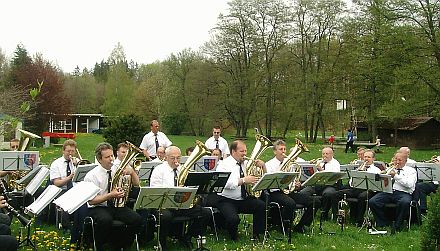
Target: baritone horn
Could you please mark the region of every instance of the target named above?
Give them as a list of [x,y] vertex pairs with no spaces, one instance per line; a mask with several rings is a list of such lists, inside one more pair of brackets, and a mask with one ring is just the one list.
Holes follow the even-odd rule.
[[[296,139],[296,143],[294,147],[291,151],[289,155],[285,158],[284,159],[280,167],[280,171],[285,172],[289,172],[293,169],[291,167],[294,163],[300,154],[304,152],[309,152],[308,148],[298,139]],[[290,183],[288,188],[282,190],[286,194],[292,193],[295,188],[295,185],[296,181],[300,181],[300,180],[302,173],[302,169],[300,165],[297,165],[296,171],[299,173],[297,177]]]
[[24,130],[20,129],[17,130],[21,133],[21,135],[19,145],[19,151],[25,151],[28,149],[30,141],[34,139],[41,138],[40,136]]
[[[261,134],[257,134],[255,135],[256,139],[256,143],[254,147],[250,157],[244,157],[249,160],[246,164],[244,172],[245,176],[249,176],[247,175],[253,176],[259,179],[263,176],[265,172],[263,168],[259,167],[256,165],[256,161],[264,151],[268,148],[273,146],[273,145],[270,139]],[[261,196],[261,191],[254,191],[252,190],[253,184],[245,184],[247,193],[250,197],[251,196],[258,198]]]

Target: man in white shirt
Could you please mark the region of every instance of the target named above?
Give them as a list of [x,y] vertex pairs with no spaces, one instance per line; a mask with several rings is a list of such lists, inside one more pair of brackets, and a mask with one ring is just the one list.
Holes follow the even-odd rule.
[[[305,211],[302,217],[296,226],[294,226],[294,232],[304,233],[304,225],[311,225],[313,218],[313,199],[311,196],[313,195],[311,187],[305,187],[301,189],[301,182],[297,181],[295,184],[295,190],[289,194],[286,194],[278,189],[271,189],[270,194],[270,201],[278,202],[283,208],[283,219],[287,222],[283,225],[289,227],[292,223],[293,214],[296,208],[296,203],[301,204],[305,206]],[[267,173],[271,173],[280,172],[281,165],[285,158],[286,154],[286,143],[282,140],[276,140],[273,145],[273,150],[275,157],[265,163],[267,171]],[[315,200],[315,208],[319,208],[320,202]]]
[[[103,250],[103,245],[105,241],[118,240],[122,241],[121,245],[126,247],[131,245],[134,239],[134,234],[140,230],[142,219],[136,212],[126,206],[124,207],[113,207],[113,200],[117,198],[123,198],[125,194],[121,187],[116,187],[111,191],[112,186],[111,182],[115,173],[112,170],[114,157],[113,153],[113,149],[111,145],[107,143],[100,143],[97,147],[95,151],[96,158],[99,162],[98,166],[93,169],[86,174],[84,181],[93,183],[102,190],[92,199],[88,201],[89,206],[88,215],[92,217],[96,225],[96,229],[95,233],[97,246],[98,250]],[[121,221],[128,225],[126,236],[110,236],[113,220]],[[136,173],[129,169],[127,169],[127,175],[130,175],[134,185],[137,179],[138,180]]]
[[165,147],[161,146],[159,146],[157,150],[157,158],[151,161],[156,162],[161,162],[165,161]]
[[[253,214],[253,235],[254,239],[259,240],[260,236],[259,235],[264,233],[266,220],[265,215],[265,204],[262,200],[249,196],[246,191],[246,185],[251,185],[257,183],[257,177],[250,175],[246,175],[246,167],[247,161],[245,161],[247,150],[245,143],[239,139],[231,143],[230,149],[231,155],[222,161],[216,170],[222,172],[231,172],[231,173],[225,186],[222,193],[216,195],[212,195],[211,201],[212,205],[217,207],[225,219],[226,227],[232,240],[237,242],[238,238],[238,226],[240,222],[239,213]],[[264,163],[260,160],[256,160],[256,165],[264,169]]]
[[[328,219],[328,213],[332,207],[333,220],[336,220],[337,213],[338,209],[337,210],[337,205],[332,204],[332,198],[335,198],[337,190],[338,190],[340,185],[339,182],[332,186],[327,186],[319,185],[315,186],[315,193],[322,196],[321,202],[322,200],[322,213],[324,219]],[[338,161],[334,158],[334,154],[333,150],[329,147],[325,147],[322,151],[322,160],[317,162],[317,171],[322,172],[340,172],[340,165]]]
[[159,131],[160,125],[159,127],[159,123],[157,120],[153,120],[150,125],[150,127],[151,131],[144,136],[142,141],[140,145],[140,149],[142,149],[143,153],[145,156],[147,160],[152,160],[156,158],[157,156],[157,151],[158,147],[162,146],[166,148],[172,145],[172,143],[168,138],[163,132]]
[[415,189],[417,178],[417,173],[415,169],[406,165],[407,155],[401,152],[397,152],[394,156],[396,167],[389,173],[393,179],[393,194],[382,192],[378,193],[369,200],[369,205],[373,213],[376,220],[376,227],[385,227],[391,223],[385,214],[384,207],[386,203],[397,203],[396,213],[397,214],[395,223],[395,227],[398,232],[401,229],[403,221],[408,216],[410,208],[410,203],[412,199],[412,195]]
[[68,139],[63,144],[62,150],[64,155],[54,161],[53,161],[50,167],[50,179],[53,184],[65,190],[70,189],[73,185],[72,180],[74,173],[76,169],[76,165],[78,160],[73,156],[76,152],[77,145],[74,140]]
[[214,126],[213,129],[213,133],[212,131],[213,136],[212,136],[205,142],[205,146],[209,149],[212,150],[218,148],[216,149],[220,149],[223,154],[223,158],[225,158],[229,156],[230,154],[229,147],[227,141],[222,137],[221,136],[221,130],[220,126]]
[[[375,194],[371,191],[367,191],[362,189],[354,188],[343,189],[338,191],[334,200],[332,200],[332,204],[336,203],[336,208],[339,201],[343,199],[345,193],[346,198],[357,198],[358,200],[356,207],[356,210],[352,211],[351,214],[354,218],[355,221],[358,226],[362,226],[363,222],[364,215],[366,210],[366,206],[367,194],[369,199]],[[381,174],[381,169],[374,165],[375,156],[375,152],[370,149],[366,149],[363,153],[363,158],[364,163],[356,170],[359,171],[378,174]],[[351,180],[350,183],[351,186]]]
[[[192,246],[190,238],[205,235],[207,223],[211,215],[210,210],[203,208],[199,205],[195,205],[189,209],[171,210],[165,209],[161,211],[160,222],[161,229],[160,230],[160,242],[163,249],[167,249],[167,244],[166,239],[171,228],[171,222],[173,218],[180,216],[186,216],[194,219],[188,229],[188,233],[181,240],[182,244],[188,248]],[[173,187],[178,186],[178,177],[183,168],[180,164],[181,152],[179,148],[175,146],[171,146],[165,149],[165,161],[153,169],[150,180],[150,187]]]

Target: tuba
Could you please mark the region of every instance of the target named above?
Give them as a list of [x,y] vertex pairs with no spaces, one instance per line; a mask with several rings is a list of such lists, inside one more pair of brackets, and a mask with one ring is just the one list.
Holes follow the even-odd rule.
[[[265,150],[273,145],[270,139],[261,134],[257,134],[255,135],[256,139],[256,143],[254,147],[250,157],[244,157],[249,160],[248,161],[245,168],[244,172],[246,176],[250,175],[258,178],[258,179],[262,177],[264,173],[264,172],[263,168],[258,167],[255,162],[259,157]],[[251,196],[258,198],[261,196],[261,191],[255,191],[255,192],[252,190],[253,184],[245,184],[246,186],[246,190],[248,195]]]
[[121,162],[112,179],[111,184],[111,191],[118,187],[124,191],[124,198],[117,198],[113,199],[114,207],[124,207],[127,201],[129,192],[130,192],[132,186],[131,175],[124,175],[123,172],[124,170],[138,154],[142,152],[138,147],[127,141],[125,143],[129,146],[127,153],[124,158]]
[[[283,161],[280,168],[280,171],[285,172],[287,172],[291,171],[291,166],[302,152],[309,152],[308,148],[298,139],[296,139],[296,144],[290,153]],[[288,189],[283,189],[283,192],[286,194],[292,193],[295,187],[295,182],[300,180],[302,172],[302,170],[301,166],[297,165],[296,171],[299,173],[296,179],[292,182],[290,184]]]
[[183,187],[187,178],[189,172],[194,165],[202,156],[211,154],[211,152],[201,141],[197,140],[195,141],[196,145],[196,146],[194,150],[185,162],[182,167],[177,178],[177,185],[181,187]]
[[[22,170],[17,170],[10,174],[9,175],[8,183],[7,184],[8,188],[12,191],[20,191],[24,189],[24,185],[16,183],[23,177],[28,173],[28,171]],[[37,135],[27,131],[21,129],[17,129],[21,134],[21,135],[19,143],[18,151],[26,151],[29,147],[31,140],[38,138],[42,138],[41,137]]]

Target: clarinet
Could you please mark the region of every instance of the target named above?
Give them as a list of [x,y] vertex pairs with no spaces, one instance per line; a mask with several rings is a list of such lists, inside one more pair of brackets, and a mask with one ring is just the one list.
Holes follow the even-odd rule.
[[5,186],[3,182],[0,179],[0,184],[2,192],[1,191],[0,196],[3,196],[6,201],[6,204],[5,203],[6,207],[4,209],[9,213],[7,214],[11,214],[17,218],[23,226],[27,227],[31,222],[31,220],[30,220],[25,217],[18,211],[10,205],[7,202],[9,200],[10,200],[8,196],[6,191],[7,191]]

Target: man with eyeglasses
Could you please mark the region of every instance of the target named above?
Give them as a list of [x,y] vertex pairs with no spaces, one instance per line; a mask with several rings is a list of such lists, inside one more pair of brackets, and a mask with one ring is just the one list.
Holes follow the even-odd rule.
[[157,158],[157,149],[162,145],[165,149],[173,144],[163,132],[159,131],[160,126],[158,121],[156,120],[152,120],[150,124],[150,127],[151,131],[144,136],[141,143],[139,148],[141,149],[143,153],[147,160],[152,160],[156,158]]
[[[183,245],[188,248],[191,248],[191,238],[204,235],[206,231],[206,227],[210,216],[210,210],[203,208],[199,205],[194,205],[191,209],[181,209],[177,210],[171,209],[166,209],[161,211],[160,222],[160,242],[163,250],[167,249],[166,239],[171,228],[171,222],[173,218],[181,216],[186,216],[193,219],[188,229],[188,233],[180,240]],[[155,167],[151,174],[150,183],[150,187],[174,187],[179,185],[177,183],[179,175],[182,170],[182,166],[180,165],[181,153],[180,149],[175,146],[171,146],[165,149],[165,161],[161,164]]]
[[209,149],[211,150],[216,149],[220,149],[223,154],[223,156],[221,157],[225,158],[229,156],[230,154],[229,146],[226,140],[222,137],[221,136],[221,130],[220,126],[215,126],[214,125],[212,134],[213,136],[208,139],[205,143],[205,146]]

